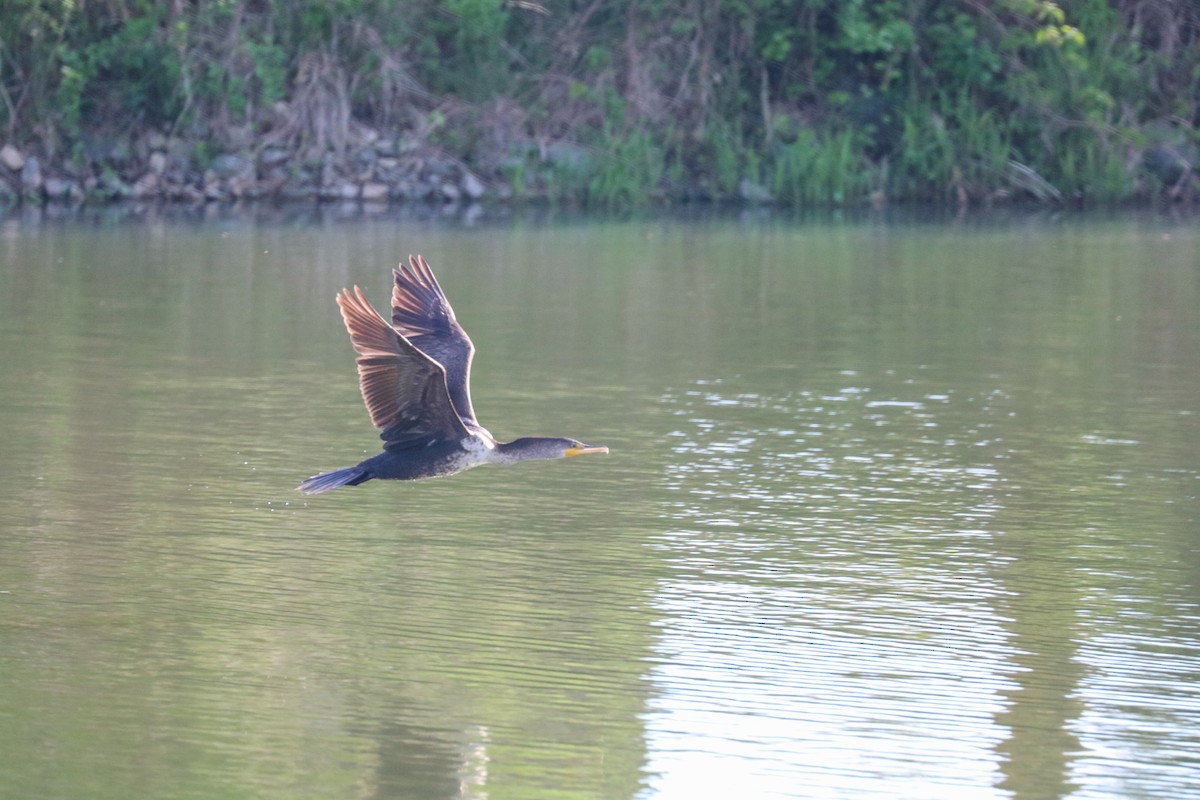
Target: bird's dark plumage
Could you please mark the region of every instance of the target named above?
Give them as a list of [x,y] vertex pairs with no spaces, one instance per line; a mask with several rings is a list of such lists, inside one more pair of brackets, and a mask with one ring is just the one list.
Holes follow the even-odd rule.
[[417,255],[407,266],[402,264],[394,273],[394,285],[392,295],[392,324],[397,332],[445,369],[447,386],[453,404],[459,416],[468,424],[477,424],[470,400],[470,369],[475,350],[474,345],[465,331],[458,323],[446,296],[423,257]]
[[533,437],[500,444],[478,423],[471,404],[469,382],[474,345],[458,322],[444,293],[425,260],[418,255],[394,272],[391,323],[372,308],[359,287],[341,292],[336,299],[356,352],[361,394],[372,422],[381,432],[385,451],[356,465],[308,478],[298,489],[311,495],[377,478],[407,480],[444,476],[487,463],[505,464],[522,460],[557,458],[587,453],[607,453],[607,447],[586,445],[571,439]]

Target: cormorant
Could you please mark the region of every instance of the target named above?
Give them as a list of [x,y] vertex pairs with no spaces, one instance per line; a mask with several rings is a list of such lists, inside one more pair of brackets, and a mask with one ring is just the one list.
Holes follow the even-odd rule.
[[304,481],[297,489],[308,494],[322,493],[344,485],[357,485],[372,479],[413,480],[451,475],[484,464],[507,464],[525,460],[561,458],[590,453],[608,453],[608,447],[587,445],[569,438],[528,437],[500,443],[476,419],[470,400],[469,373],[475,347],[457,319],[442,289],[422,256],[411,257],[394,272],[391,324],[373,309],[358,286],[341,292],[336,298],[356,352],[361,393],[373,425],[380,429],[385,451],[354,466],[316,475]]

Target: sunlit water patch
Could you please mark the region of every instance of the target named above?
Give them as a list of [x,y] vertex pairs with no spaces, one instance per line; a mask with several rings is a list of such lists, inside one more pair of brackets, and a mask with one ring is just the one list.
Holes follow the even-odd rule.
[[[1114,773],[1137,785],[1124,755],[1105,744],[1146,730],[1141,711],[1112,726],[1112,680],[1101,679],[1104,645],[1061,646],[1051,632],[1028,633],[1030,616],[1060,617],[1054,606],[1078,602],[1074,580],[1055,586],[1042,568],[1026,569],[1026,558],[1103,540],[1106,528],[1084,523],[1066,506],[1038,520],[1040,542],[1025,543],[1031,474],[1017,464],[1029,443],[1013,422],[1018,404],[1000,387],[970,393],[931,386],[928,377],[860,376],[849,372],[811,380],[822,387],[775,394],[738,390],[732,381],[703,382],[663,397],[678,422],[669,437],[679,458],[666,470],[670,526],[654,543],[674,569],[656,592],[662,661],[651,674],[656,691],[647,716],[650,786],[668,796],[688,796],[711,788],[758,797],[999,797],[1028,784],[1032,772],[1057,792],[1094,784],[1115,790]],[[1148,748],[1186,725],[1198,706],[1185,690],[1155,716],[1166,721]],[[1118,694],[1162,696],[1152,671]],[[1126,439],[1079,434],[1076,447],[1137,444]],[[1043,671],[1060,671],[1066,682],[1038,690]],[[1196,771],[1181,764],[1173,777],[1192,786]],[[1079,703],[1091,683],[1105,685],[1091,704]],[[1092,749],[1096,763],[1071,758],[1080,747]],[[1041,737],[1036,725],[1059,726],[1061,735]],[[1092,558],[1078,566],[1083,573],[1098,566]],[[1195,662],[1182,665],[1182,675],[1195,675]],[[1178,686],[1180,670],[1164,670]]]

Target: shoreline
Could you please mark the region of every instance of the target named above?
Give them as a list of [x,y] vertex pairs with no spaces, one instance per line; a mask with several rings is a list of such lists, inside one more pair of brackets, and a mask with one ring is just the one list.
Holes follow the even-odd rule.
[[536,226],[659,221],[663,223],[726,222],[730,224],[843,224],[847,225],[955,223],[965,225],[1058,224],[1075,219],[1140,219],[1148,223],[1190,224],[1200,219],[1200,204],[1157,200],[1096,204],[1084,207],[1067,207],[1024,201],[960,207],[949,203],[900,202],[874,206],[867,204],[809,206],[757,205],[729,202],[683,203],[637,207],[591,209],[545,201],[442,201],[284,200],[267,198],[188,202],[152,198],[85,202],[53,201],[0,206],[0,224],[12,230],[43,225],[204,224],[222,223],[279,225],[352,223],[357,221],[459,227],[517,224]]
[[[257,204],[362,204],[365,208],[424,205],[449,208],[543,206],[600,212],[628,209],[735,209],[776,208],[781,210],[879,208],[891,205],[936,207],[957,210],[1031,206],[1047,209],[1082,210],[1117,207],[1150,208],[1165,206],[1194,207],[1200,196],[1200,174],[1189,166],[1173,183],[1153,192],[1147,188],[1123,198],[1092,200],[1085,197],[1065,197],[1030,172],[1015,170],[1005,184],[980,197],[947,191],[942,199],[890,197],[882,191],[837,202],[780,202],[762,185],[743,179],[736,192],[717,197],[703,189],[703,176],[695,176],[673,192],[647,191],[644,197],[620,203],[589,204],[575,194],[547,185],[546,179],[536,177],[538,164],[525,172],[535,179],[507,179],[502,175],[480,175],[458,160],[431,153],[399,152],[391,145],[367,144],[349,156],[336,157],[330,152],[318,163],[304,162],[298,154],[269,145],[252,152],[221,153],[203,169],[167,138],[154,133],[137,146],[146,155],[88,161],[83,167],[58,160],[50,163],[11,144],[0,146],[0,212],[31,206],[101,206],[130,203],[158,203],[182,206]],[[1151,167],[1143,165],[1144,178],[1154,177]]]

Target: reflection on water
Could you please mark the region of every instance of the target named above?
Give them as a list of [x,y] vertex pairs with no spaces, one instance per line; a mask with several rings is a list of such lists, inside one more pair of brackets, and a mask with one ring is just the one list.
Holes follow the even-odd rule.
[[[885,779],[891,796],[958,797],[966,788],[991,785],[1005,731],[995,722],[1011,692],[1014,650],[994,603],[1006,589],[995,581],[991,521],[1008,491],[999,473],[1006,453],[993,428],[1005,401],[1001,392],[962,398],[923,380],[904,381],[903,393],[878,398],[858,374],[845,371],[822,377],[829,387],[777,396],[741,392],[715,381],[664,399],[676,412],[679,428],[671,434],[682,457],[667,475],[678,525],[659,544],[679,569],[660,594],[665,631],[659,646],[668,659],[654,674],[665,690],[649,720],[651,750],[668,776],[663,788],[681,793],[713,785],[755,787],[749,796],[789,796],[795,781],[819,774],[823,795],[877,796]],[[739,744],[732,752],[722,743],[728,738]]]
[[[675,568],[655,597],[663,632],[656,649],[664,661],[651,673],[659,691],[647,714],[652,786],[668,796],[692,796],[714,788],[757,797],[796,796],[796,785],[810,786],[810,796],[878,796],[885,781],[888,796],[956,797],[991,785],[1023,797],[1066,796],[1083,787],[1127,797],[1196,785],[1195,763],[1186,753],[1200,743],[1194,727],[1200,713],[1192,681],[1200,675],[1194,598],[1182,598],[1184,639],[1117,618],[1102,597],[1116,593],[1130,605],[1139,565],[1118,547],[1125,569],[1107,573],[1102,552],[1122,540],[1125,515],[1095,516],[1137,502],[1123,477],[1136,463],[1114,448],[1139,442],[1084,433],[1034,471],[1024,461],[1038,448],[1013,396],[999,386],[966,395],[924,368],[905,378],[889,370],[870,379],[852,370],[801,377],[791,372],[734,381],[705,381],[663,397],[678,425],[668,433],[679,459],[665,471],[672,527],[655,544]],[[1082,505],[1059,495],[1084,489],[1079,462],[1102,479]],[[1151,463],[1137,467],[1144,479],[1179,484],[1179,470]],[[825,386],[764,395],[763,384]],[[1174,572],[1169,559],[1154,559],[1148,576]],[[1132,511],[1143,524],[1156,503]]]
[[[1200,378],[1200,267],[1195,229],[1152,218],[952,224],[746,221],[450,225],[435,218],[342,220],[337,217],[4,223],[0,272],[0,797],[576,798],[803,797],[1181,797],[1200,793],[1200,558],[1196,549]],[[392,262],[418,249],[429,256],[479,348],[473,387],[481,419],[501,437],[559,433],[610,444],[609,458],[475,470],[449,480],[342,490],[315,500],[292,491],[300,478],[376,451],[332,295],[355,282],[382,303]]]

